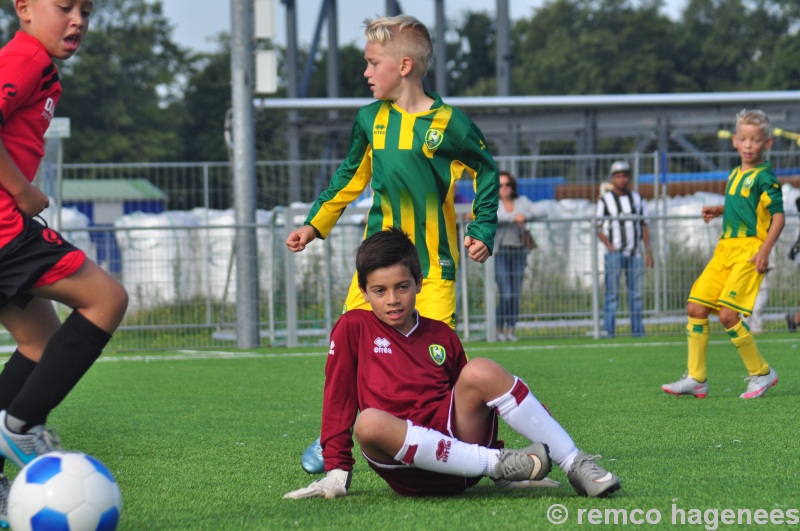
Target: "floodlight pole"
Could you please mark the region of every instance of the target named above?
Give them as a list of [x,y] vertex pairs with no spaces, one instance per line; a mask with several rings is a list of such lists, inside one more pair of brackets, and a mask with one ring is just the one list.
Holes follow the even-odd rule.
[[244,349],[259,345],[258,310],[258,288],[256,230],[255,144],[253,100],[255,76],[253,48],[254,30],[254,0],[231,0],[231,78],[233,122],[232,126],[233,178],[235,219],[237,227],[235,236],[237,313],[237,346]]

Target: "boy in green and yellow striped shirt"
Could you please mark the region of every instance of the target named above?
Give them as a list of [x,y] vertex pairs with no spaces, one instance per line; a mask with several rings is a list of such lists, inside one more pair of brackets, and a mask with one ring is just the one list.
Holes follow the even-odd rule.
[[[499,183],[497,167],[480,130],[463,112],[444,103],[438,94],[424,91],[422,83],[432,57],[432,44],[426,27],[410,15],[366,20],[365,76],[377,101],[360,109],[352,128],[349,152],[327,188],[315,202],[303,226],[289,235],[286,246],[293,252],[301,251],[316,237],[326,238],[346,207],[371,184],[373,199],[367,218],[365,238],[393,226],[401,229],[411,237],[419,253],[423,268],[423,286],[416,305],[421,314],[455,327],[455,282],[459,259],[455,208],[456,182],[463,177],[473,180],[475,196],[472,206],[473,221],[469,225],[463,243],[471,259],[483,263],[491,254],[496,229]],[[344,311],[356,308],[369,309],[353,278]]]
[[[423,281],[416,303],[419,314],[445,323],[455,330],[456,292],[456,275],[459,263],[459,247],[455,208],[456,182],[462,178],[472,179],[475,195],[471,210],[473,221],[469,224],[463,244],[470,258],[479,263],[485,262],[492,252],[497,223],[499,192],[498,170],[481,131],[463,112],[444,103],[438,94],[424,91],[423,82],[433,56],[432,41],[427,28],[413,16],[398,16],[366,20],[365,76],[376,101],[359,110],[352,128],[349,153],[335,173],[328,188],[316,200],[303,226],[291,233],[286,242],[290,251],[299,252],[316,237],[326,238],[347,206],[371,185],[373,195],[365,230],[365,238],[391,227],[402,229],[413,241],[421,260]],[[324,471],[320,442],[318,438],[304,453],[300,464],[310,474]],[[370,308],[359,288],[355,273],[342,311]]]
[[731,341],[738,350],[749,373],[747,389],[740,398],[755,398],[763,396],[778,381],[778,376],[760,354],[752,334],[740,315],[750,316],[761,283],[769,264],[769,255],[785,224],[781,187],[764,155],[772,145],[770,123],[766,114],[757,110],[743,110],[737,116],[737,123],[733,143],[741,158],[741,165],[731,172],[725,192],[724,206],[709,206],[702,209],[703,220],[707,223],[716,216],[723,215],[723,231],[712,258],[691,289],[687,305],[688,367],[683,379],[662,386],[663,391],[676,395],[687,395],[703,398],[708,394],[708,383],[706,375],[706,355],[709,336],[709,313],[716,313]]

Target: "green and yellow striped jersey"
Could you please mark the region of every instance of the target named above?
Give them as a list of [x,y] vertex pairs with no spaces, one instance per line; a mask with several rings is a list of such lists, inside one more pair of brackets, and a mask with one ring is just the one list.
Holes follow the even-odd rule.
[[767,161],[750,170],[742,172],[741,167],[735,168],[729,176],[725,194],[723,217],[723,232],[719,239],[746,237],[755,237],[764,241],[772,221],[772,215],[784,212],[781,186],[771,169],[771,163]]
[[417,247],[425,278],[455,280],[461,244],[457,235],[455,208],[456,181],[463,177],[472,179],[475,196],[472,206],[473,219],[466,234],[483,242],[492,252],[496,230],[499,187],[497,166],[486,145],[482,132],[461,110],[445,104],[437,93],[427,93],[435,100],[430,110],[411,115],[389,101],[379,100],[360,109],[352,128],[349,153],[334,175],[329,186],[315,202],[306,220],[322,238],[326,238],[346,207],[371,184],[373,197],[367,220],[365,238],[390,226],[398,227],[408,234]]

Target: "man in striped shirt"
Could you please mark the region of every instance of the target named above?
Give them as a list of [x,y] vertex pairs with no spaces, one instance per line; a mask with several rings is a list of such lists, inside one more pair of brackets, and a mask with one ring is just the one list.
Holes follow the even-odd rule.
[[628,295],[632,336],[644,336],[643,313],[643,296],[644,266],[653,267],[653,260],[650,248],[649,230],[646,219],[647,213],[646,204],[638,192],[628,190],[630,175],[630,165],[624,161],[617,161],[612,164],[610,169],[612,189],[602,194],[597,204],[598,230],[598,237],[608,250],[605,256],[605,288],[604,327],[607,337],[615,337],[615,320],[619,299],[619,282],[621,274],[624,270]]

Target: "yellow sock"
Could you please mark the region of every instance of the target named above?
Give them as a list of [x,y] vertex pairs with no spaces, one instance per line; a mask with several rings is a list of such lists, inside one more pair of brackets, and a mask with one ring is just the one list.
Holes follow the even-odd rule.
[[766,375],[769,371],[769,365],[760,354],[753,336],[750,332],[749,327],[741,319],[733,328],[724,330],[729,336],[731,341],[738,350],[741,357],[750,375]]
[[706,357],[709,338],[709,322],[708,318],[702,319],[697,319],[689,317],[687,328],[688,350],[688,375],[701,383],[706,381],[707,375]]

